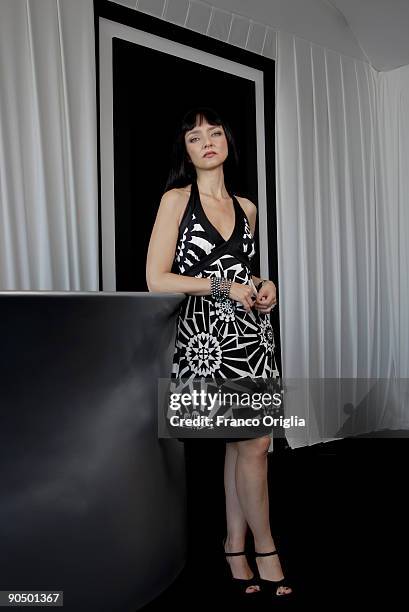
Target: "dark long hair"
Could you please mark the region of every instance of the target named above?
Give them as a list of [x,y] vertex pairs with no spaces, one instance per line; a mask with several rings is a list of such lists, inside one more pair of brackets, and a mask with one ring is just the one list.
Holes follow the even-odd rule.
[[228,155],[223,165],[223,169],[226,188],[228,192],[234,191],[235,185],[235,178],[238,168],[238,154],[237,149],[231,129],[227,123],[218,112],[211,108],[203,106],[199,106],[191,109],[184,115],[176,129],[171,159],[171,166],[165,187],[164,192],[176,187],[183,187],[192,182],[196,177],[196,170],[194,164],[188,161],[188,157],[185,142],[185,133],[195,127],[198,117],[200,125],[205,118],[210,125],[218,126],[222,126],[225,133],[228,144]]

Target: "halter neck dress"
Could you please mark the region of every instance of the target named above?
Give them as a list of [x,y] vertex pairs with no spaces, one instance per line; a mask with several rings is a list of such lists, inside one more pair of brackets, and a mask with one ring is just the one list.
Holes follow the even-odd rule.
[[[275,344],[269,313],[261,313],[254,308],[247,312],[241,303],[231,299],[215,299],[208,295],[187,295],[180,307],[177,322],[175,344],[172,365],[171,379],[183,378],[183,380],[198,379],[202,377],[220,380],[239,380],[243,378],[266,379],[279,377],[274,354]],[[232,195],[235,214],[235,224],[231,235],[226,241],[206,216],[200,198],[197,181],[193,180],[189,199],[180,224],[172,272],[199,278],[216,276],[228,278],[237,283],[249,284],[251,279],[251,266],[255,251],[255,241],[252,235],[247,217],[236,197]]]

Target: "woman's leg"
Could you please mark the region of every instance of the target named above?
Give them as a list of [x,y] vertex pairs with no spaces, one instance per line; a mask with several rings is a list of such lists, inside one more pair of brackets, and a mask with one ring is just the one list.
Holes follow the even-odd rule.
[[[232,491],[232,484],[229,488],[231,501],[237,498],[237,505],[230,506],[236,514],[236,518],[230,519],[234,525],[238,525],[245,520],[253,533],[256,552],[270,552],[276,548],[271,533],[269,518],[269,504],[267,474],[267,455],[271,439],[267,436],[262,437],[235,443],[237,450],[235,480],[236,492]],[[262,577],[268,580],[279,580],[284,577],[278,555],[273,556],[257,558],[257,563]],[[288,587],[279,587],[277,594],[284,594],[292,590]],[[237,512],[236,507],[241,508],[241,513]]]
[[[244,551],[245,543],[245,538],[248,526],[237,495],[236,484],[236,465],[238,453],[236,442],[231,443],[226,443],[226,450],[224,472],[224,478],[226,502],[226,512],[227,534],[225,545],[225,552],[239,552]],[[247,579],[252,577],[253,573],[247,562],[245,555],[236,557],[226,557],[231,567],[232,575],[236,578],[240,578]],[[247,592],[259,590],[257,585],[246,588]]]
[[243,512],[237,495],[236,484],[236,465],[238,454],[237,443],[226,443],[226,450],[224,470],[224,479],[226,502],[226,513],[227,535],[226,543],[233,552],[233,548],[238,551],[244,550],[245,542],[245,538],[248,526],[246,519]]

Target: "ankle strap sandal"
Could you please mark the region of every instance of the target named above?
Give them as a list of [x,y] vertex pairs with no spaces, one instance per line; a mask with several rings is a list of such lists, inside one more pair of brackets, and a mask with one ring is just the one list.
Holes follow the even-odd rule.
[[[260,575],[260,569],[259,572],[259,583],[261,587],[262,591],[274,596],[274,598],[286,599],[293,598],[293,589],[289,592],[285,592],[278,593],[279,587],[290,588],[292,589],[288,583],[287,585],[288,580],[284,577],[278,581],[263,579]],[[277,550],[265,553],[261,553],[255,552],[255,558],[259,557],[263,557],[275,555],[279,555],[278,554]]]
[[[253,596],[260,592],[260,587],[258,579],[255,575],[248,579],[235,578],[234,576],[231,576],[231,581],[230,583],[240,595],[247,596],[245,597]],[[236,552],[227,552],[224,550],[225,546],[226,538],[224,538],[222,544],[225,557],[234,557],[246,555],[246,551]],[[258,587],[251,591],[246,591],[250,587]]]

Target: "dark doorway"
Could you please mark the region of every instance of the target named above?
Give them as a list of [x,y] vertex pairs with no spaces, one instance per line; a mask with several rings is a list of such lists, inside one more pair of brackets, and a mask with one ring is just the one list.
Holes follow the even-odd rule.
[[[113,39],[113,72],[115,221],[116,291],[147,291],[145,276],[146,256],[150,235],[159,203],[163,193],[170,165],[171,149],[177,122],[189,108],[198,105],[213,107],[224,116],[232,128],[239,150],[240,166],[236,183],[236,195],[242,195],[257,203],[257,171],[255,87],[252,81],[172,55],[119,39]],[[259,247],[253,270],[259,269]]]

